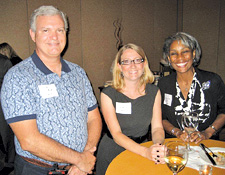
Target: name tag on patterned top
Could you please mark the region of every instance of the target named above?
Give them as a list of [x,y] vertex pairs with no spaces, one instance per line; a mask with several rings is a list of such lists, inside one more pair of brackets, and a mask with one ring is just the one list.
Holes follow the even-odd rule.
[[172,95],[170,94],[166,94],[165,92],[164,97],[164,104],[170,106],[172,105]]
[[116,102],[116,113],[123,114],[131,114],[132,109],[131,108],[131,102],[126,103]]
[[38,86],[40,93],[41,97],[45,99],[48,98],[57,97],[58,95],[58,94],[55,84],[51,84],[49,85],[40,85]]

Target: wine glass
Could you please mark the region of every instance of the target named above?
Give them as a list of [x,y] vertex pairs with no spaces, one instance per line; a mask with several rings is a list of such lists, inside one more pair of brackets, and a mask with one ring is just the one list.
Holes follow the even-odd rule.
[[188,143],[187,145],[188,151],[192,151],[190,147],[189,141],[190,143],[190,137],[193,132],[198,131],[199,120],[198,113],[194,112],[184,112],[181,119],[181,124],[182,128],[188,135]]
[[185,168],[188,159],[188,155],[187,144],[185,142],[179,141],[170,141],[165,144],[166,148],[164,152],[164,158],[166,163],[168,167],[173,173],[173,175],[176,175]]

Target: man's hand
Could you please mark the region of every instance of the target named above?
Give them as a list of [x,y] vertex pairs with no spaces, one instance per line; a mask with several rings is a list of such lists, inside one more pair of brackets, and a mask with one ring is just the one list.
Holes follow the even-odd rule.
[[67,174],[70,175],[87,175],[87,173],[82,171],[77,167],[74,165],[72,166],[71,167],[68,172]]
[[96,157],[93,155],[96,150],[96,147],[94,147],[88,150],[86,150],[82,153],[81,154],[81,159],[77,165],[77,166],[80,170],[89,174],[91,174],[93,169],[94,169],[94,166],[96,161]]

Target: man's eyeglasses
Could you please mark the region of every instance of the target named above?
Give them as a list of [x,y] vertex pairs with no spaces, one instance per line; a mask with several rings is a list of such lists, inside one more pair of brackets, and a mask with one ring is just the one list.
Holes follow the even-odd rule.
[[130,60],[124,60],[120,62],[120,64],[125,65],[129,65],[133,62],[135,64],[139,64],[145,61],[144,60],[143,58],[136,58],[138,59]]

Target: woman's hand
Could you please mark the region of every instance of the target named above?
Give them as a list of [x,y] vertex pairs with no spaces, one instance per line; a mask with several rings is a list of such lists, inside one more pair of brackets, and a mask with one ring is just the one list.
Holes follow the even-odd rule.
[[202,131],[202,132],[197,131],[191,134],[191,139],[190,140],[191,142],[195,142],[195,144],[196,144],[202,141],[203,140],[209,139],[210,137],[206,132]]
[[175,133],[176,137],[180,139],[185,142],[188,142],[188,139],[191,139],[187,136],[189,135],[184,131],[177,131],[179,132]]
[[147,158],[150,160],[154,161],[156,165],[157,164],[163,164],[165,163],[164,158],[164,154],[165,146],[161,144],[158,143],[153,145],[149,148],[147,148]]

